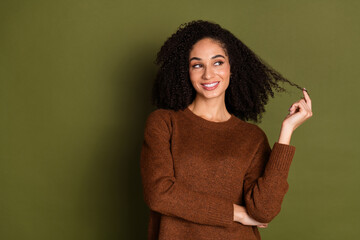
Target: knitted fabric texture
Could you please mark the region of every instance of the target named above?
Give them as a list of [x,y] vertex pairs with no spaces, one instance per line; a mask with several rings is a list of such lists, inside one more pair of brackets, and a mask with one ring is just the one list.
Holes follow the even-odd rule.
[[256,125],[241,120],[232,114],[228,121],[218,122],[209,121],[193,113],[190,108],[178,111],[162,109],[158,109],[149,114],[145,124],[144,139],[141,152],[140,165],[143,189],[144,199],[150,210],[150,217],[148,227],[148,240],[220,240],[261,239],[257,226],[246,226],[233,220],[233,203],[245,206],[249,215],[260,222],[268,223],[280,212],[282,201],[289,187],[287,180],[289,170],[295,151],[295,147],[275,142],[272,149],[264,132]]

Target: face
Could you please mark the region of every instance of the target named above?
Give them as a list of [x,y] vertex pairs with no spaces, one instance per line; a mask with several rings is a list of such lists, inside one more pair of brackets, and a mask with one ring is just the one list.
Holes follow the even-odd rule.
[[219,43],[214,40],[209,38],[206,38],[201,40],[194,44],[189,57],[189,73],[191,82],[197,93],[197,98],[206,98],[204,99],[216,98],[223,99],[225,96],[225,91],[229,85],[230,73],[230,66],[228,57],[223,48]]

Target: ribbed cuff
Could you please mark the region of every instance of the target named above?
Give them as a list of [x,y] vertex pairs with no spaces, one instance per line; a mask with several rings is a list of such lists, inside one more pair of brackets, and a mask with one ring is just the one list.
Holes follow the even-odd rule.
[[283,144],[276,142],[275,142],[270,155],[269,161],[267,164],[267,168],[280,170],[281,171],[289,171],[290,166],[295,153],[295,147],[291,145]]
[[216,201],[210,201],[208,207],[208,212],[209,214],[208,219],[211,223],[209,224],[216,225],[217,225],[225,227],[230,226],[233,222],[234,214],[234,210],[233,203],[229,201],[227,201],[222,204],[216,203]]

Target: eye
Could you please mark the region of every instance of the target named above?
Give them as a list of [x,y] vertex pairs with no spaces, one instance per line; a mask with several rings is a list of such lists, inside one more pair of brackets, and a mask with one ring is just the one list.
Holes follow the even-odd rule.
[[225,63],[222,61],[217,61],[217,63],[216,61],[214,65],[219,66]]
[[193,67],[191,68],[199,68],[203,66],[200,64],[195,64],[191,66]]

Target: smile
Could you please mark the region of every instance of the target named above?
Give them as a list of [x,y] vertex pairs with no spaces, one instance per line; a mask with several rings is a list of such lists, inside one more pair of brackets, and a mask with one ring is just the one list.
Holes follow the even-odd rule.
[[216,89],[219,84],[219,81],[215,82],[207,84],[201,84],[205,90],[209,90],[208,91]]

